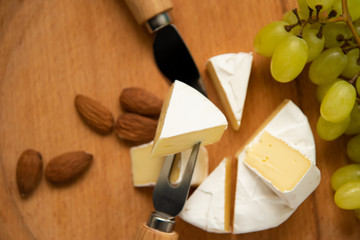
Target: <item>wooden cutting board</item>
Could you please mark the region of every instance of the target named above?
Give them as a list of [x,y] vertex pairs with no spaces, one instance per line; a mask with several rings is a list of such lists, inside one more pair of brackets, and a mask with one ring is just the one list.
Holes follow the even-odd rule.
[[[30,1],[14,0],[2,0],[0,6],[0,240],[59,240],[132,239],[139,224],[146,221],[152,209],[152,188],[134,188],[132,184],[129,154],[129,145],[122,143],[113,133],[102,137],[85,126],[75,111],[73,103],[74,96],[80,93],[98,100],[110,109],[116,118],[122,112],[118,100],[122,88],[133,86],[143,87],[163,98],[170,87],[155,65],[152,54],[152,36],[136,23],[122,0],[34,0]],[[210,57],[224,53],[253,51],[253,40],[256,33],[262,26],[281,17],[285,11],[296,7],[296,1],[274,0],[226,0],[201,0],[191,1],[173,0],[174,8],[171,12],[173,20],[189,48],[204,80],[210,98],[219,108],[223,109],[205,70],[205,63]],[[341,138],[333,142],[324,142],[315,134],[317,149],[317,162],[322,174],[321,184],[285,223],[274,229],[239,235],[207,233],[178,219],[175,229],[183,239],[360,239],[360,224],[350,211],[341,210],[335,206],[329,181],[332,174],[336,169],[348,163],[345,151],[346,138]],[[242,124],[239,133],[228,129],[220,142],[208,147],[210,158],[210,170],[214,169],[224,156],[232,156],[270,113],[286,98],[293,100],[307,115],[314,131],[319,112],[319,105],[315,97],[315,87],[309,81],[305,71],[295,82],[285,84],[275,83],[269,72],[269,60],[255,53]],[[32,196],[25,200],[19,197],[15,180],[15,168],[18,157],[27,147],[41,151],[45,164],[53,157],[65,152],[76,150],[85,150],[92,153],[95,157],[92,167],[78,181],[66,187],[56,188],[46,182],[44,178]]]

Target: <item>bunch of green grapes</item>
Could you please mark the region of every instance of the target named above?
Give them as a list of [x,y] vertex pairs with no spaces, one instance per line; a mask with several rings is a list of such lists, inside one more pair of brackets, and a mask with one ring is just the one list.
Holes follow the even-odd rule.
[[[332,141],[343,135],[353,135],[347,144],[347,155],[353,161],[360,163],[360,36],[360,0],[298,0],[299,8],[286,12],[281,20],[273,22],[263,27],[257,34],[254,40],[254,50],[263,56],[271,58],[270,69],[271,74],[276,81],[284,83],[294,80],[303,70],[305,65],[309,65],[308,75],[311,82],[317,85],[317,97],[320,103],[320,112],[316,130],[319,136],[326,141]],[[332,180],[335,192],[335,202],[340,208],[349,209],[356,209],[356,216],[360,217],[360,164],[346,166],[334,173]]]
[[353,210],[356,216],[360,219],[360,163],[355,163],[353,164],[349,164],[345,166],[340,168],[332,175],[331,180],[331,185],[335,193],[334,199],[337,206],[343,209],[349,210]]

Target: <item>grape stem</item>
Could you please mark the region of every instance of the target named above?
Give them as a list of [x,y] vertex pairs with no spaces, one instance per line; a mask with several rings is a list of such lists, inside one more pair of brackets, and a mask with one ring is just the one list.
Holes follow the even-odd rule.
[[360,45],[360,38],[356,31],[356,30],[352,22],[352,19],[348,9],[347,0],[341,0],[342,2],[342,7],[343,13],[341,16],[334,18],[327,19],[326,22],[334,22],[345,21],[353,35],[356,42],[359,47]]
[[[298,37],[302,38],[302,36],[303,30],[307,23],[306,21],[302,21],[299,16],[296,8],[292,10],[292,11],[296,17],[297,19],[297,23],[290,25],[285,26],[286,31],[290,32],[292,28],[293,28],[297,26],[301,26],[300,33],[299,32]],[[311,17],[311,14],[310,15]]]
[[[346,54],[352,50],[358,48],[360,47],[358,46],[351,46],[349,45],[345,46],[345,43],[342,48],[343,52]],[[338,41],[344,41],[346,42],[350,39],[340,39],[342,38],[338,39]]]
[[355,84],[356,79],[359,77],[360,77],[360,72],[358,72],[355,76],[348,81],[350,84]]

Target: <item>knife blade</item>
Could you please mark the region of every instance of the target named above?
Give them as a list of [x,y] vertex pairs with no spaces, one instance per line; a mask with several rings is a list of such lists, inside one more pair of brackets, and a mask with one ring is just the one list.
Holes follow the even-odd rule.
[[145,25],[150,33],[155,33],[153,48],[155,61],[159,69],[167,78],[171,82],[178,80],[183,82],[193,87],[207,97],[206,89],[197,67],[185,43],[175,27],[172,23],[168,13],[173,7],[171,0],[125,0],[126,3],[139,25]]

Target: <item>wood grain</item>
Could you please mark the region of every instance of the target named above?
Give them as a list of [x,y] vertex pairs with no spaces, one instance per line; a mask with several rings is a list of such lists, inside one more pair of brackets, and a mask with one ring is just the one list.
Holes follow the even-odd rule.
[[[143,28],[139,26],[122,0],[103,0],[99,1],[79,0],[2,0],[0,4],[0,137],[0,240],[32,239],[51,240],[133,239],[139,224],[146,221],[152,209],[152,188],[133,188],[128,146],[116,138],[114,134],[103,136],[96,134],[85,125],[76,112],[73,102],[76,94],[83,94],[96,99],[111,110],[115,117],[122,113],[118,100],[122,89],[126,87],[143,87],[163,98],[170,87],[155,65],[152,52],[153,37]],[[203,78],[211,100],[223,111],[220,101],[205,70],[205,63],[210,57],[224,53],[253,51],[253,40],[256,33],[263,25],[280,18],[284,12],[296,6],[296,0],[242,0],[206,0],[189,1],[173,0],[172,19],[188,46]],[[336,169],[348,163],[345,150],[346,140],[345,136],[333,142],[324,142],[314,133],[317,149],[317,163],[322,175],[320,186],[295,212],[286,222],[275,228],[264,231],[239,235],[207,233],[177,218],[175,229],[179,234],[179,239],[294,239],[360,239],[360,224],[350,211],[345,211],[336,207],[333,200],[334,193],[330,186],[330,177]],[[319,113],[319,105],[315,97],[315,86],[310,83],[305,70],[296,81],[286,84],[277,83],[271,78],[268,60],[255,53],[242,122],[239,132],[227,130],[220,142],[208,147],[211,171],[226,156],[233,156],[268,115],[286,98],[293,100],[307,115],[314,131]],[[16,161],[23,150],[31,147],[41,152],[45,165],[53,157],[68,151],[84,150],[94,154],[93,166],[74,184],[59,188],[43,181],[28,200],[21,199],[16,187],[15,176]]]
[[167,233],[162,232],[149,227],[144,223],[142,224],[140,224],[135,237],[136,240],[177,240],[179,237],[178,233],[175,232]]
[[141,25],[152,18],[161,13],[171,10],[173,6],[171,1],[169,0],[125,0],[126,3],[130,11],[131,11],[139,25]]

